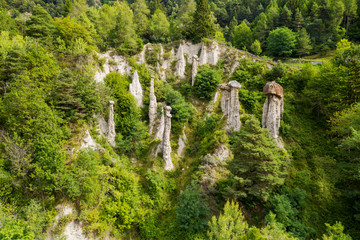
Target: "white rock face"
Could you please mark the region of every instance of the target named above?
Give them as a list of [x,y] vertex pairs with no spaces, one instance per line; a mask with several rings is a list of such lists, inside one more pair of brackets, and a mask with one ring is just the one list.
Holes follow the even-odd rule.
[[143,91],[140,83],[138,73],[136,69],[132,77],[132,82],[129,86],[129,91],[134,97],[136,101],[138,107],[143,107]]
[[229,76],[232,76],[236,69],[236,68],[240,66],[239,61],[235,61],[235,62],[231,68]]
[[213,41],[210,49],[208,49],[207,64],[215,65],[217,64],[220,57],[220,55],[219,44],[215,41]]
[[160,62],[157,62],[156,71],[157,74],[162,81],[166,81],[166,73],[161,67],[159,63]]
[[[159,124],[159,126],[158,126],[156,134],[155,133],[154,139],[160,139],[162,142],[164,133],[165,125],[165,118],[164,109],[163,109]],[[160,151],[157,151],[159,152],[156,152],[157,155]]]
[[202,65],[207,64],[207,52],[205,44],[203,43],[201,48],[201,52],[199,60],[199,65]]
[[[187,55],[187,60],[186,58],[187,63],[191,63],[192,61],[192,56],[197,55],[198,55],[199,51],[201,50],[202,44],[201,42],[197,44],[193,44],[189,42],[182,42],[180,45],[182,49],[184,55]],[[180,56],[178,55],[175,57],[179,58]]]
[[87,238],[83,231],[82,226],[78,223],[74,221],[72,221],[67,225],[66,225],[65,229],[63,234],[64,234],[66,240],[89,240],[93,238]]
[[214,157],[215,155],[220,161],[224,161],[228,159],[229,159],[230,155],[231,157],[231,152],[229,148],[224,145],[220,145],[215,149],[214,153]]
[[108,124],[103,117],[99,114],[95,114],[94,117],[94,118],[98,119],[99,123],[97,130],[101,133],[99,134],[102,135],[107,136],[108,128]]
[[114,103],[113,101],[109,101],[109,114],[108,125],[108,129],[107,136],[110,144],[114,147],[116,145],[115,140],[116,133],[115,131],[114,114]]
[[124,75],[130,75],[131,71],[131,68],[126,59],[124,56],[112,55],[112,51],[109,51],[103,54],[98,53],[99,58],[103,58],[107,60],[103,66],[103,72],[100,68],[95,74],[94,79],[97,82],[103,82],[107,74],[111,72],[116,72],[120,73]]
[[181,77],[179,78],[184,78],[185,76],[186,61],[184,55],[182,46],[180,45],[177,56],[179,57],[177,62],[176,64],[176,68],[175,75]]
[[165,108],[166,112],[165,115],[165,125],[162,150],[163,150],[163,158],[165,162],[165,170],[172,170],[173,168],[173,166],[171,158],[171,150],[172,152],[170,140],[171,126],[171,120],[172,116],[170,112],[171,112],[172,108],[170,106],[166,106]]
[[86,130],[85,135],[86,135],[84,139],[83,138],[82,143],[80,149],[81,150],[86,148],[90,148],[94,150],[97,148],[97,145],[95,141],[91,136],[88,130]]
[[[88,238],[85,234],[82,228],[82,223],[73,220],[65,226],[65,230],[62,234],[65,240],[93,240],[93,238]],[[58,205],[57,207],[58,213],[55,217],[55,221],[53,225],[50,229],[55,229],[58,224],[60,219],[65,216],[75,213],[76,213],[76,210],[69,206]],[[50,230],[49,232],[49,234],[46,240],[54,240],[59,239],[59,236],[55,236]]]
[[199,62],[199,59],[197,55],[193,55],[192,60],[192,86],[194,86],[196,74],[197,74]]
[[264,86],[263,92],[266,96],[266,98],[263,109],[262,123],[262,127],[268,129],[272,138],[280,149],[284,149],[284,145],[282,140],[279,136],[280,123],[282,116],[284,108],[283,95],[283,90],[282,86],[275,82],[269,82]]
[[241,87],[240,83],[236,81],[232,81],[227,84],[223,84],[219,85],[219,88],[222,89],[221,107],[223,114],[228,117],[227,118],[226,129],[229,130],[239,131],[241,126],[240,116],[239,111],[239,104],[238,91]]
[[184,151],[186,144],[187,138],[185,134],[184,129],[183,132],[182,136],[179,137],[178,144],[177,154],[178,156],[182,156],[184,155]]
[[155,120],[157,115],[157,101],[154,88],[154,76],[151,76],[150,88],[149,99],[150,97],[149,110],[149,124],[150,128],[149,133],[152,134],[154,125],[155,124]]

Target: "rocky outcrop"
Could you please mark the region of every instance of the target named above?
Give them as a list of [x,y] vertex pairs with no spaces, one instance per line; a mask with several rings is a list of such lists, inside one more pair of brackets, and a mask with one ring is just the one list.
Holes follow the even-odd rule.
[[199,59],[197,55],[194,55],[192,58],[192,86],[194,86],[196,74],[197,74],[199,62]]
[[138,73],[136,69],[132,77],[132,82],[129,86],[129,91],[134,97],[136,101],[138,107],[143,107],[143,91],[140,83]]
[[161,68],[159,62],[157,62],[156,68],[156,72],[158,76],[162,81],[166,81],[166,75],[165,71]]
[[185,146],[186,146],[187,139],[184,129],[182,135],[183,136],[180,136],[178,140],[178,144],[177,155],[181,157],[182,156],[184,155]]
[[150,100],[149,107],[149,125],[150,129],[149,133],[152,134],[154,125],[155,124],[155,120],[157,115],[157,101],[155,93],[154,84],[154,76],[151,76],[150,87],[150,91],[149,96]]
[[[192,44],[191,42],[187,42],[183,41],[180,45],[182,49],[184,55],[187,55],[187,60],[186,58],[187,63],[191,63],[192,62],[192,58],[194,55],[198,55],[199,52],[203,44],[201,42],[197,44]],[[178,54],[177,57],[178,58],[179,58]]]
[[88,148],[95,150],[98,146],[94,139],[91,136],[88,130],[86,130],[85,134],[85,138],[83,138],[80,148],[80,150]]
[[172,117],[171,112],[172,108],[170,106],[166,106],[165,109],[166,110],[165,117],[165,124],[163,140],[163,144],[162,148],[163,154],[163,158],[165,162],[165,170],[172,170],[173,168],[173,166],[171,158],[171,150],[172,152],[170,139],[171,127],[171,119]]
[[200,57],[199,62],[200,65],[208,64],[212,65],[216,65],[217,64],[220,57],[221,52],[225,52],[228,50],[224,49],[226,48],[220,49],[219,44],[215,41],[213,41],[209,47],[205,46],[205,44],[202,45]]
[[229,130],[239,131],[241,126],[240,116],[239,111],[239,104],[238,91],[241,87],[240,83],[236,81],[232,81],[227,84],[223,84],[219,85],[219,88],[223,90],[222,93],[221,104],[221,108],[224,116],[228,116],[227,117],[226,129]]
[[283,100],[283,88],[277,83],[273,81],[266,84],[263,90],[263,94],[266,95],[266,98],[263,109],[262,123],[262,127],[268,129],[272,138],[275,140],[278,138],[279,134],[280,122],[283,112],[284,107]]
[[116,145],[115,140],[116,133],[115,130],[114,113],[114,101],[109,101],[109,113],[108,124],[108,129],[107,136],[110,144],[114,147]]
[[97,69],[99,70],[95,73],[94,80],[97,82],[103,82],[107,74],[111,72],[115,72],[120,73],[124,75],[130,75],[131,71],[131,68],[129,64],[124,56],[120,56],[113,54],[114,53],[110,51],[103,54],[97,54],[99,58],[105,59],[105,62],[101,69]]
[[74,208],[67,205],[58,205],[56,208],[58,212],[58,213],[55,217],[55,221],[50,229],[49,228],[48,237],[45,239],[48,240],[62,239],[71,240],[93,240],[93,238],[87,237],[84,232],[82,227],[83,223],[78,221],[72,220],[66,224],[65,228],[63,233],[61,233],[61,237],[58,235],[53,233],[53,232],[57,227],[62,219],[67,216],[68,218],[70,215],[70,220],[71,219],[76,217],[74,216],[78,214]]
[[176,64],[176,66],[175,75],[181,77],[179,78],[184,78],[185,76],[186,61],[184,55],[182,46],[180,45],[177,56],[178,56],[178,60]]

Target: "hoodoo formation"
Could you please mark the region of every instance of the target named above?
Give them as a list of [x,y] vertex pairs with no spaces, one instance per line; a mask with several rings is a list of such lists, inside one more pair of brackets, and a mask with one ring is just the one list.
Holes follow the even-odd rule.
[[277,83],[273,81],[266,84],[263,89],[263,94],[267,96],[263,107],[262,126],[263,128],[267,128],[269,130],[270,134],[273,139],[277,139],[279,135],[280,121],[281,120],[284,108],[283,97],[283,90],[282,86]]

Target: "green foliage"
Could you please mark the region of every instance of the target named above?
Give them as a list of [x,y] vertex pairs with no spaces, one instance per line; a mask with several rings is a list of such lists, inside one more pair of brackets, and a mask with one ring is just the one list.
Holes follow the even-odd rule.
[[287,164],[286,154],[282,151],[278,149],[275,143],[270,137],[267,129],[262,129],[258,120],[251,115],[244,119],[245,120],[241,131],[235,134],[231,142],[231,148],[234,155],[234,159],[228,163],[228,168],[234,176],[233,181],[235,185],[231,187],[231,195],[235,197],[258,200],[266,202],[269,198],[272,191],[276,186],[281,186],[284,182],[287,171]]
[[271,31],[268,38],[267,39],[267,50],[271,56],[282,57],[288,57],[292,55],[296,49],[296,37],[295,33],[290,30],[290,29],[286,27],[281,27],[283,28],[278,28],[275,30]]
[[251,44],[250,49],[250,51],[256,55],[260,55],[262,53],[261,44],[258,40],[256,40]]
[[195,82],[194,87],[195,88],[194,92],[197,97],[203,100],[210,100],[213,96],[215,92],[218,87],[218,84],[221,83],[221,74],[217,71],[207,66],[205,66],[200,69],[199,70],[195,78]]
[[166,42],[169,38],[169,29],[170,25],[165,14],[159,9],[157,9],[151,18],[149,25],[149,31],[150,39],[154,42]]
[[343,234],[344,229],[343,225],[339,222],[336,222],[336,224],[332,225],[326,223],[327,230],[327,234],[326,235],[324,234],[322,239],[325,240],[352,240],[352,238],[348,235],[344,233]]
[[176,207],[176,222],[184,235],[189,235],[204,232],[208,226],[209,210],[202,192],[199,186],[195,185],[191,185],[186,188],[179,197],[179,201]]
[[173,89],[170,85],[166,84],[165,84],[162,89],[161,95],[167,104],[172,107],[172,112],[171,110],[172,118],[172,128],[173,128],[175,132],[179,132],[183,129],[182,128],[187,122],[191,120],[194,113],[194,110],[189,103],[185,101],[185,99],[181,94],[181,93]]
[[115,5],[117,11],[116,24],[114,29],[112,29],[110,34],[111,36],[113,46],[121,53],[129,54],[133,54],[137,52],[142,46],[142,40],[140,39],[135,31],[135,25],[133,19],[133,13],[129,6],[128,6],[127,2],[116,2]]
[[27,79],[19,80],[11,85],[10,92],[6,94],[0,103],[0,117],[1,125],[13,133],[18,135],[23,138],[32,141],[38,140],[41,136],[51,136],[51,138],[60,140],[63,136],[63,130],[58,126],[62,121],[50,107],[46,103],[44,99],[45,95],[42,89],[34,86],[34,84]]
[[235,28],[232,38],[233,40],[233,45],[237,48],[247,50],[245,49],[250,49],[250,47],[253,41],[253,34],[249,26],[243,21],[242,23]]
[[29,20],[29,21],[26,22],[26,34],[29,36],[36,38],[40,38],[44,39],[53,35],[55,31],[55,27],[53,21],[51,17],[43,7],[39,5],[36,5]]
[[193,20],[192,27],[193,27],[192,31],[194,35],[192,40],[199,42],[202,38],[211,37],[209,38],[214,37],[216,31],[215,30],[215,23],[214,23],[212,18],[211,17],[211,11],[208,4],[207,0],[200,0],[197,5]]
[[299,56],[308,55],[312,49],[310,37],[306,31],[306,30],[307,29],[303,28],[298,32],[297,41],[297,52]]
[[63,118],[73,121],[80,119],[88,119],[94,115],[95,113],[100,112],[102,106],[105,105],[101,103],[99,91],[95,88],[97,87],[94,81],[86,77],[77,77],[72,74],[70,70],[65,69],[62,73],[61,72],[55,81],[53,95],[53,100],[55,108],[63,112]]
[[231,201],[231,202],[227,201],[224,207],[223,213],[221,213],[217,219],[214,215],[209,223],[209,229],[207,233],[210,240],[219,240],[238,239],[245,234],[249,227],[240,209],[239,208],[239,204],[235,202]]
[[281,194],[276,194],[270,199],[270,203],[273,207],[273,211],[276,215],[276,219],[279,223],[283,224],[284,228],[298,238],[303,239],[307,238],[314,230],[304,225],[302,219],[302,212],[304,211],[305,205],[306,192],[303,190],[297,189],[293,192],[285,187],[281,190]]

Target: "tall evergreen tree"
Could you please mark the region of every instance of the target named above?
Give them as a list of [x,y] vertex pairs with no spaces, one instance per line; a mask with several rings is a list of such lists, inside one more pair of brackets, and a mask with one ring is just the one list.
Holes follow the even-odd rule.
[[207,0],[199,0],[194,16],[194,19],[192,24],[193,28],[193,40],[197,41],[201,41],[202,38],[207,37],[214,37],[215,35],[215,24],[212,19],[210,7],[209,6]]
[[292,23],[292,14],[291,10],[289,10],[285,5],[281,12],[280,17],[281,26],[282,25],[290,28]]
[[26,34],[29,36],[36,38],[45,38],[52,35],[55,31],[55,27],[52,19],[50,15],[41,5],[36,5],[30,18],[26,23]]
[[299,9],[297,7],[295,14],[293,28],[296,32],[299,32],[302,28],[304,21],[304,19]]
[[309,54],[312,49],[310,37],[306,31],[306,30],[307,29],[303,28],[298,32],[297,41],[297,48],[298,48],[297,52],[299,56],[303,56]]

